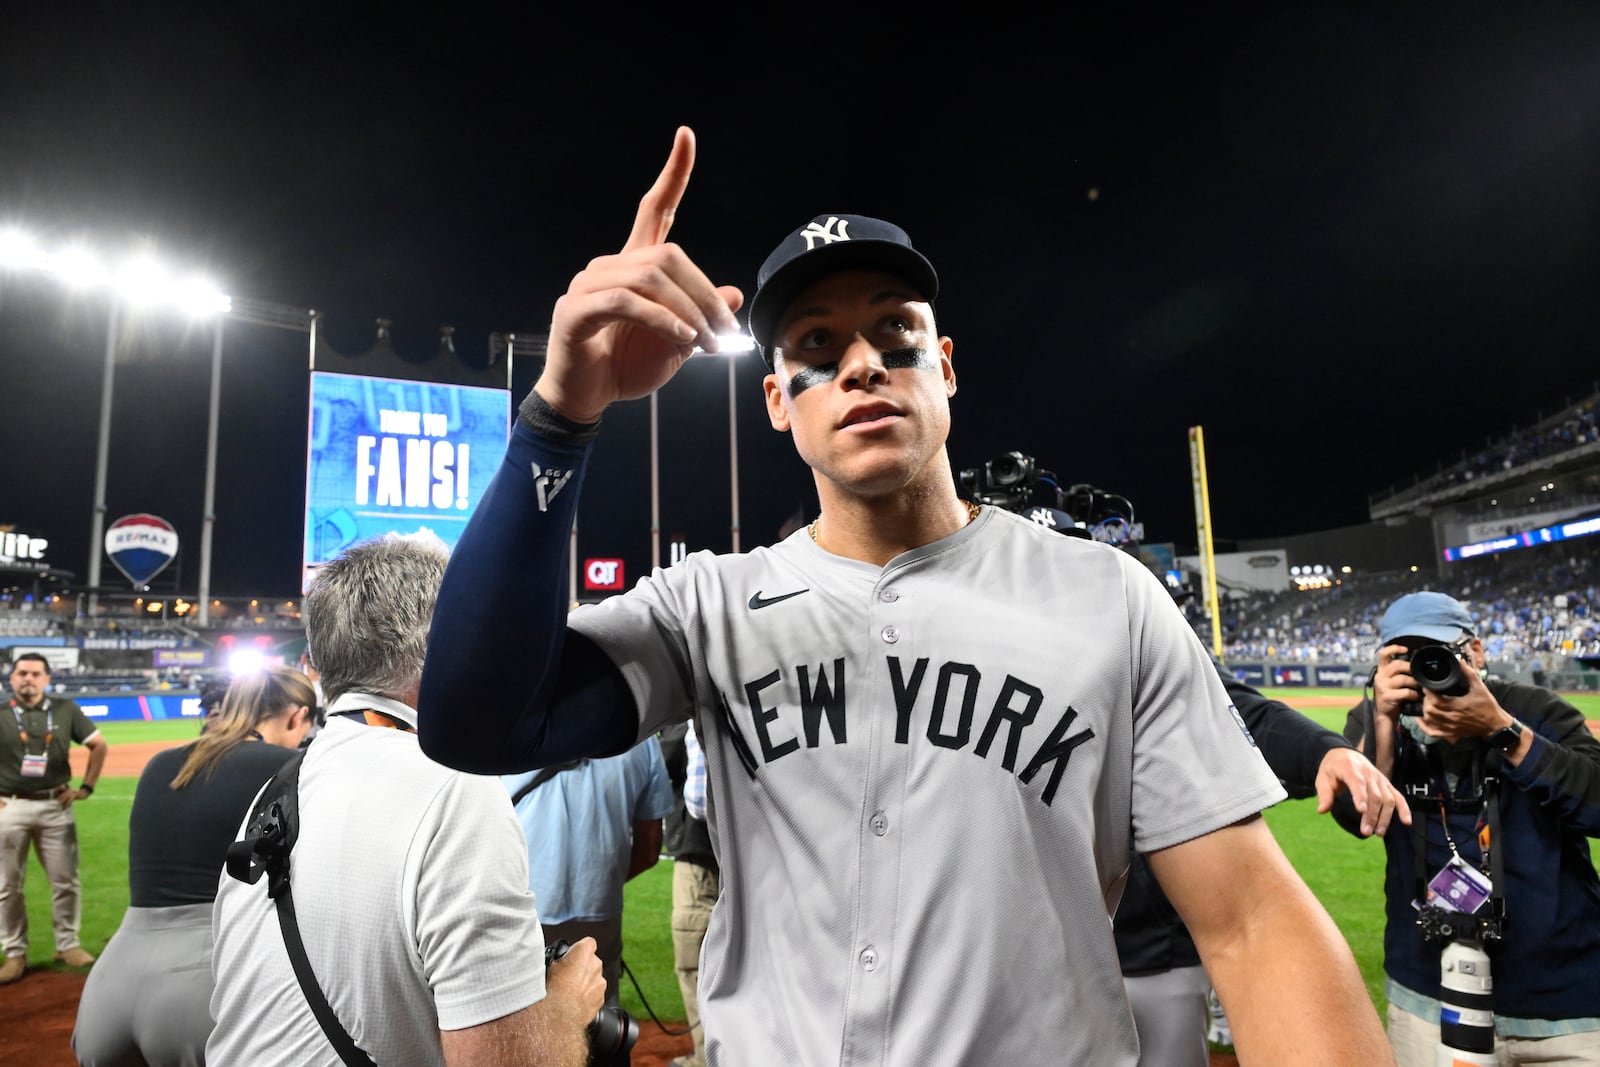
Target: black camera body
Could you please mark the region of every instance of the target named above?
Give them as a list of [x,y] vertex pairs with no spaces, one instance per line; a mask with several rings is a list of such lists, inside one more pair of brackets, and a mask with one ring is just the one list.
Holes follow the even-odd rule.
[[986,461],[982,467],[963,469],[957,476],[962,495],[979,503],[1019,512],[1032,501],[1042,474],[1054,488],[1054,476],[1039,469],[1034,458],[1019,451],[1011,451]]
[[1409,661],[1412,675],[1421,687],[1445,697],[1456,697],[1466,695],[1470,690],[1470,684],[1461,667],[1459,652],[1449,646],[1437,643],[1421,647],[1410,653],[1397,656],[1401,660]]
[[[631,1050],[639,1038],[639,1028],[636,1020],[620,1006],[602,1005],[587,1029],[589,1042],[591,1067],[627,1067],[631,1059]],[[558,940],[545,947],[545,967],[547,971],[551,963],[562,958],[572,946],[565,940]]]
[[1076,534],[1121,547],[1136,547],[1145,538],[1142,524],[1135,521],[1133,505],[1126,497],[1104,491],[1083,482],[1063,488],[1054,472],[1041,467],[1034,457],[1016,450],[992,458],[980,466],[958,471],[958,489],[969,500],[1022,515],[1061,532]]
[[1499,943],[1503,938],[1503,924],[1499,917],[1493,914],[1481,916],[1468,914],[1430,904],[1419,907],[1416,922],[1423,940],[1426,944],[1440,944],[1457,940],[1477,940],[1487,944]]

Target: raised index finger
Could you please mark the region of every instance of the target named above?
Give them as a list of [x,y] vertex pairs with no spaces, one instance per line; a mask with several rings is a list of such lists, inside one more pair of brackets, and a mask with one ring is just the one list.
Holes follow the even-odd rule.
[[664,243],[670,229],[693,167],[695,142],[692,130],[686,126],[679,126],[676,132],[673,147],[666,163],[655,182],[640,201],[632,230],[622,252]]

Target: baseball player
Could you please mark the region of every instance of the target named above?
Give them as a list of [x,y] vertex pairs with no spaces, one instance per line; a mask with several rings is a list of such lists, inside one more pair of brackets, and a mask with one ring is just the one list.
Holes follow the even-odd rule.
[[478,773],[509,772],[585,754],[617,753],[697,708],[723,883],[702,951],[700,1002],[708,1065],[916,1065],[1056,1062],[1132,1066],[1138,1054],[1109,921],[1134,850],[1142,851],[1193,934],[1235,1026],[1236,1046],[1246,1063],[1391,1064],[1390,1051],[1347,944],[1280,852],[1258,813],[1285,795],[1233,711],[1209,658],[1158,580],[1124,552],[1050,532],[1010,513],[961,501],[946,451],[954,344],[934,326],[935,270],[898,227],[868,217],[821,215],[787,236],[761,268],[748,320],[772,371],[763,381],[768,415],[813,469],[821,515],[783,543],[738,555],[694,554],[621,595],[567,615],[563,559],[591,441],[606,406],[659,389],[698,346],[713,352],[745,300],[737,287],[714,285],[680,247],[665,240],[693,166],[693,133],[681,127],[664,170],[642,201],[624,250],[592,260],[555,304],[546,367],[521,412],[506,459],[455,551],[437,607],[419,707],[423,748],[438,761]]

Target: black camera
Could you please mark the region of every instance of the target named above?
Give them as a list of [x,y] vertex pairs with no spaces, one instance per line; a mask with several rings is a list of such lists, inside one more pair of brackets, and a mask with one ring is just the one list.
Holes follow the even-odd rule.
[[1416,923],[1425,944],[1439,944],[1456,940],[1478,940],[1490,944],[1499,943],[1503,938],[1503,923],[1495,915],[1476,916],[1429,904],[1419,908]]
[[1445,697],[1465,696],[1470,690],[1470,683],[1461,668],[1461,661],[1457,649],[1441,644],[1425,645],[1408,654],[1401,654],[1395,658],[1409,661],[1412,674],[1420,686]]
[[1031,501],[1043,474],[1054,487],[1053,476],[1039,470],[1034,458],[1019,451],[1011,451],[986,461],[982,467],[962,469],[958,476],[961,491],[964,496],[979,503],[1018,512]]
[[1137,546],[1144,538],[1143,525],[1134,521],[1133,506],[1127,498],[1082,483],[1063,488],[1054,472],[1040,467],[1034,457],[1016,450],[989,459],[980,467],[964,468],[957,474],[960,493],[968,500],[1020,514],[1043,526],[1118,546]]
[[1434,905],[1425,905],[1419,909],[1416,922],[1424,942],[1430,944],[1441,943],[1469,936],[1474,926],[1470,916]]
[[[639,1028],[636,1020],[621,1007],[607,1004],[601,1007],[587,1029],[589,1042],[591,1067],[626,1067],[631,1061],[630,1053],[639,1036]],[[558,940],[545,947],[545,965],[547,972],[551,963],[562,958],[572,946],[565,940]]]

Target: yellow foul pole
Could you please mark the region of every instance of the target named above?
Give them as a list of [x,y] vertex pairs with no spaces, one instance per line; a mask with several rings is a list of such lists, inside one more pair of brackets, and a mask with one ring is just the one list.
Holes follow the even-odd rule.
[[1218,598],[1212,530],[1202,428],[1196,425],[1188,431],[1199,550],[1204,584],[1204,600],[1212,625],[1213,652],[1220,661],[1222,657],[1222,638],[1220,608]]

